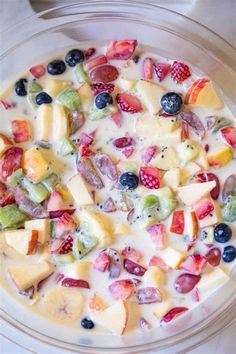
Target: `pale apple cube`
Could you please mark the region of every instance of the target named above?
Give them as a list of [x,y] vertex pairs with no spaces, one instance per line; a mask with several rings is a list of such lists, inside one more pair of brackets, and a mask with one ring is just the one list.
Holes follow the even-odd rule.
[[55,141],[59,141],[69,136],[69,122],[67,113],[65,110],[64,106],[63,106],[59,104],[54,104],[53,107],[53,129],[52,134],[54,142]]
[[201,171],[201,167],[196,163],[192,161],[188,163],[185,167],[181,169],[181,183],[185,183],[187,179],[193,176]]
[[178,188],[178,195],[182,202],[186,205],[190,206],[192,205],[208,194],[209,194],[212,189],[216,186],[216,182],[214,181],[209,181],[211,182],[197,183],[191,184],[181,187]]
[[155,266],[152,266],[148,268],[143,277],[143,281],[144,281],[146,286],[149,286],[158,288],[158,290],[160,290],[162,289],[164,284],[165,278],[163,271],[159,268]]
[[163,181],[165,184],[166,185],[175,191],[180,184],[180,178],[181,174],[180,173],[180,169],[178,168],[173,168],[164,173]]
[[163,260],[170,268],[174,269],[178,269],[180,264],[184,259],[187,256],[184,253],[176,249],[169,247],[168,247],[161,252],[160,256]]
[[50,141],[52,132],[53,113],[52,106],[53,105],[45,104],[41,104],[37,110],[36,128],[35,131],[36,138],[40,141],[41,140],[46,141]]
[[140,98],[142,103],[144,104],[148,111],[152,114],[156,114],[161,108],[160,104],[161,98],[165,92],[165,91],[162,87],[155,83],[149,81],[143,80],[139,80],[136,85],[135,87]]
[[38,232],[34,230],[29,230],[21,229],[19,230],[9,230],[4,232],[5,240],[8,245],[13,248],[18,252],[24,255],[29,255],[34,253],[37,245],[38,239]]
[[62,91],[66,88],[71,86],[73,82],[69,81],[64,81],[64,80],[47,77],[48,78],[44,79],[44,89],[50,96],[54,96],[55,97]]
[[198,284],[197,285],[200,295],[200,297],[205,297],[207,293],[215,291],[215,290],[229,280],[229,276],[219,267],[213,267],[215,268],[209,270],[209,272],[203,274]]
[[89,187],[86,182],[80,174],[78,174],[74,176],[67,182],[67,186],[71,194],[77,205],[82,206],[90,205],[94,204],[94,200],[91,192],[89,189]]
[[35,220],[31,220],[25,221],[24,227],[25,225],[25,229],[30,230],[37,230],[38,232],[38,242],[42,244],[46,243],[50,238],[50,221],[47,219],[33,219]]
[[201,228],[205,228],[216,224],[221,222],[222,220],[222,218],[220,210],[219,205],[212,200],[211,201],[211,202],[214,206],[214,210],[207,216],[201,220],[197,221],[199,222],[199,227]]
[[92,262],[84,261],[76,261],[76,262],[69,264],[63,269],[63,274],[65,274],[65,276],[74,279],[80,279],[87,280],[89,274],[89,270],[92,264]]

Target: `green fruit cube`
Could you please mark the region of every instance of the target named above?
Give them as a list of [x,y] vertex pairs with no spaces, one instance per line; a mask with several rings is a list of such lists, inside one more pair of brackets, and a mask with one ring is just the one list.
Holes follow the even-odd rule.
[[52,260],[57,264],[69,264],[74,262],[75,260],[75,258],[72,253],[67,253],[69,254],[53,254],[52,256]]
[[16,186],[20,181],[23,176],[23,170],[20,168],[16,170],[12,175],[7,178],[7,183],[11,186]]
[[80,99],[78,92],[74,89],[70,88],[67,88],[61,92],[57,97],[57,102],[66,107],[70,110],[72,111],[76,111],[79,110],[81,104]]
[[3,229],[13,227],[20,225],[26,220],[28,219],[27,215],[21,211],[19,209],[17,205],[16,204],[12,204],[4,207],[0,207],[0,223]]
[[46,200],[49,195],[49,191],[48,190],[44,185],[40,183],[34,184],[27,179],[28,178],[23,178],[21,181],[21,185],[27,190],[29,194],[29,198],[33,201],[37,203],[41,203],[42,201]]
[[89,119],[93,121],[95,120],[99,120],[108,116],[116,112],[117,110],[117,108],[115,106],[111,105],[108,106],[102,109],[99,109],[94,106],[89,115]]
[[83,65],[84,64],[80,63],[76,65],[75,72],[76,78],[78,82],[78,83],[82,83],[86,82],[89,83],[90,81],[88,76],[84,69]]
[[228,200],[223,209],[223,216],[224,220],[228,222],[232,222],[236,221],[236,196],[230,196],[228,199]]
[[189,140],[185,140],[185,141],[178,145],[177,149],[178,149],[179,158],[182,164],[182,165],[186,165],[189,162],[193,160],[197,157],[199,153],[199,149],[196,146],[193,141]]
[[47,188],[49,192],[52,192],[55,188],[59,181],[58,175],[54,173],[51,174],[45,179],[40,182]]
[[41,85],[35,80],[32,80],[29,85],[28,92],[32,94],[35,93],[41,92],[43,89]]
[[61,156],[65,156],[70,154],[76,151],[77,149],[76,150],[76,145],[68,138],[64,138],[61,143],[60,148],[60,152],[59,152]]

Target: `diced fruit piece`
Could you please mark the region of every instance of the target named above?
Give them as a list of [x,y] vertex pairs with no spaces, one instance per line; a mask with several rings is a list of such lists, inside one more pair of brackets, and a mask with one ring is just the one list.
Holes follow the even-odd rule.
[[50,223],[48,219],[35,219],[33,220],[28,220],[27,222],[26,220],[24,225],[26,230],[37,230],[38,234],[38,242],[42,244],[46,243],[49,240],[50,236]]
[[152,114],[156,114],[161,108],[160,104],[161,98],[162,97],[164,93],[164,89],[160,86],[156,84],[149,81],[143,80],[139,80],[136,85],[136,88],[137,92],[148,111]]
[[112,181],[117,181],[118,177],[118,173],[116,165],[113,161],[109,155],[102,153],[96,153],[94,157],[94,160],[97,167],[102,174]]
[[194,207],[196,215],[199,221],[200,220],[201,220],[208,216],[214,209],[214,206],[211,201],[210,201],[206,198],[202,198],[204,199],[201,199],[197,202],[195,203],[193,207]]
[[55,97],[66,88],[72,85],[72,82],[70,81],[64,81],[62,80],[49,77],[49,78],[46,79],[44,86],[44,90],[51,96]]
[[112,198],[110,197],[106,199],[102,205],[102,210],[107,213],[114,212],[117,210],[116,206]]
[[89,84],[86,82],[79,87],[78,92],[80,99],[81,105],[81,109],[83,112],[87,112],[91,109],[93,101],[93,93],[91,88]]
[[79,83],[89,83],[90,81],[88,75],[84,69],[84,67],[82,63],[78,63],[75,68],[75,75],[78,82]]
[[216,116],[208,116],[204,119],[206,120],[205,127],[206,125],[206,130],[208,131],[212,129],[212,127],[213,129],[217,121],[218,117]]
[[127,93],[118,93],[116,97],[117,102],[121,110],[130,113],[138,113],[142,111],[142,107],[141,103],[137,97],[131,94]]
[[189,178],[195,175],[202,170],[201,169],[201,168],[197,163],[193,162],[189,162],[185,167],[181,169],[181,183],[184,184],[188,178]]
[[104,55],[100,55],[93,58],[86,62],[85,67],[87,71],[91,71],[93,69],[98,66],[100,66],[107,63],[108,61],[107,62],[107,57]]
[[6,190],[4,194],[0,199],[0,206],[3,207],[4,207],[11,204],[15,203],[15,199],[14,195],[12,191],[8,191]]
[[46,70],[46,69],[44,65],[37,65],[32,67],[29,69],[30,73],[34,76],[33,77],[37,79],[43,76],[44,74],[45,76]]
[[156,287],[144,287],[146,288],[141,288],[137,290],[137,295],[138,303],[141,304],[148,304],[152,303],[161,302],[162,300],[160,292]]
[[187,256],[185,260],[180,264],[179,268],[188,272],[191,274],[197,275],[201,274],[207,265],[207,261],[206,257],[202,256],[199,254],[192,254],[194,255]]
[[151,80],[153,76],[153,60],[150,58],[145,58],[143,62],[143,78],[147,80]]
[[0,160],[0,176],[3,181],[6,181],[8,177],[12,175],[16,170],[20,168],[22,160],[23,152],[22,148],[18,147],[12,147],[5,151]]
[[233,153],[231,148],[227,146],[222,145],[220,146],[218,145],[215,149],[210,151],[211,152],[207,154],[207,159],[210,166],[216,168],[221,168],[230,162],[233,158]]
[[74,176],[68,181],[67,186],[77,205],[92,205],[94,202],[92,194],[90,191],[88,186],[81,175],[78,174]]
[[164,224],[154,224],[147,228],[147,230],[150,235],[151,239],[155,246],[157,250],[161,250],[161,249],[165,248],[167,239],[166,233],[165,226]]
[[93,268],[101,272],[105,272],[109,268],[110,264],[110,259],[107,253],[103,252],[101,252],[97,257],[93,263]]
[[199,151],[197,147],[192,140],[185,140],[185,141],[178,145],[177,148],[179,156],[181,163],[183,166],[187,164],[189,162],[193,160],[198,156],[199,152]]
[[147,269],[140,265],[134,262],[129,259],[124,259],[124,268],[127,272],[136,276],[143,276],[145,273]]
[[219,265],[221,260],[221,250],[219,248],[215,247],[213,248],[211,248],[205,256],[205,257],[207,261],[210,265],[215,267]]
[[6,151],[11,148],[13,144],[12,143],[6,136],[0,133],[0,158],[5,152]]
[[191,73],[189,68],[188,65],[185,64],[181,62],[175,60],[172,65],[171,68],[170,73],[172,80],[179,84],[181,83],[191,76]]
[[187,123],[183,121],[181,123],[181,142],[183,142],[188,139],[190,138],[189,127],[188,123]]
[[50,274],[54,272],[54,269],[52,265],[46,262],[39,262],[41,263],[31,264],[25,264],[14,266],[9,267],[8,270],[10,275],[18,290],[24,290],[29,288],[29,287],[38,283],[42,280],[49,276]]
[[164,170],[169,170],[173,168],[177,168],[179,165],[179,160],[176,152],[174,148],[170,147],[163,147],[159,154],[152,160],[152,164],[158,168]]
[[32,98],[33,96],[35,100],[36,96],[35,94],[40,92],[43,91],[43,87],[35,80],[33,80],[29,83],[28,92],[32,94]]
[[19,210],[17,205],[16,204],[12,204],[4,207],[0,207],[0,223],[3,229],[4,228],[8,228],[12,227],[17,226],[23,223],[27,218],[26,214]]
[[191,242],[197,239],[199,229],[198,225],[198,221],[196,215],[194,211],[189,211],[191,212],[185,212],[185,219],[186,231],[190,242],[191,240]]
[[72,216],[67,213],[63,213],[61,217],[58,219],[57,219],[55,227],[55,232],[57,237],[60,237],[70,232],[72,232],[75,230],[76,226],[76,224]]
[[24,255],[29,255],[33,254],[36,250],[38,239],[38,231],[34,230],[27,230],[21,229],[23,230],[13,230],[5,231],[4,235],[5,237],[6,242],[9,246],[14,248],[15,250]]
[[74,262],[75,260],[75,258],[73,254],[72,253],[68,253],[66,254],[53,254],[53,257],[52,258],[55,263],[59,265],[68,264],[70,264]]
[[164,274],[162,270],[158,267],[154,266],[152,266],[148,268],[144,275],[143,280],[147,286],[155,287],[159,289],[160,291],[163,287],[164,283]]
[[109,104],[111,105],[109,105],[102,109],[96,108],[98,107],[93,107],[91,111],[90,110],[89,119],[92,121],[94,121],[102,119],[106,117],[107,117],[111,116],[117,112],[117,107],[114,107],[116,106]]
[[78,93],[75,89],[67,88],[61,92],[57,97],[57,102],[68,108],[69,110],[74,111],[78,110],[80,108],[81,102],[80,97]]
[[178,113],[182,107],[183,101],[181,96],[174,92],[168,92],[164,94],[161,99],[161,107],[163,108],[164,112],[170,115],[173,115]]
[[[139,204],[138,206],[139,210],[139,214],[145,222],[147,218],[156,218],[158,214],[160,206],[160,204],[159,200],[157,196],[153,194],[149,194],[151,195],[146,195],[145,197],[141,199]],[[153,227],[153,229],[148,229],[146,230],[151,232],[149,233],[154,233],[154,236],[156,233],[155,228],[155,224]],[[165,239],[161,238],[160,238],[160,243]],[[157,225],[157,229],[158,231],[158,227]],[[147,227],[149,224],[148,222],[148,224]]]
[[155,311],[153,313],[157,318],[161,318],[171,309],[173,305],[171,300],[167,299],[168,300],[163,301],[160,303],[155,305]]
[[134,88],[136,84],[137,81],[135,80],[130,79],[126,79],[122,77],[120,79],[119,77],[118,86],[120,86],[123,92],[124,91],[128,91]]
[[222,286],[225,282],[229,280],[229,278],[227,274],[219,267],[215,267],[203,274],[197,286],[198,290],[199,290],[200,296],[205,298],[209,293],[215,291],[218,287]]
[[62,241],[58,239],[54,239],[50,244],[50,250],[52,254],[57,254],[64,255],[72,252],[73,242],[73,237],[70,235],[68,235],[64,241]]
[[[117,300],[114,304],[102,311],[98,313],[93,315],[93,318],[96,324],[100,325],[111,332],[116,335],[122,335],[126,327],[128,318],[128,308],[126,302],[122,300]],[[112,319],[116,319],[115,321]]]
[[103,187],[103,183],[94,166],[92,163],[92,161],[87,157],[81,157],[77,162],[77,169],[78,171],[86,181],[88,183],[92,186],[98,189],[102,189]]
[[153,267],[154,266],[160,268],[162,271],[167,272],[170,268],[160,257],[154,256],[150,259],[149,263],[149,267]]
[[179,276],[178,277],[175,281],[175,282],[174,286],[176,291],[182,294],[185,294],[191,291],[197,284],[200,280],[201,279],[200,275],[196,275],[184,273]]
[[110,83],[108,84],[98,83],[94,83],[96,84],[92,84],[91,88],[93,93],[95,96],[103,92],[106,92],[110,94],[113,92],[115,87],[114,84]]
[[101,298],[96,294],[94,294],[89,303],[89,308],[93,314],[99,313],[100,312],[104,310],[108,307],[105,303],[102,298]]
[[209,202],[213,205],[214,209],[209,213],[209,215],[200,220],[199,218],[198,222],[199,220],[199,228],[202,228],[200,229],[214,225],[220,222],[222,218],[221,219],[221,214],[220,210],[219,205],[215,203],[212,199],[209,199]]
[[58,104],[54,104],[53,107],[53,135],[52,133],[53,140],[58,141],[62,140],[64,138],[68,137],[70,133],[69,118],[64,106]]
[[51,174],[45,179],[40,182],[48,189],[48,191],[52,192],[55,188],[58,182],[58,178],[57,174],[53,173]]
[[236,128],[234,127],[228,127],[221,129],[221,135],[225,140],[232,148],[236,148]]
[[215,243],[214,242],[214,231],[213,227],[207,227],[201,230],[201,232],[200,239],[203,243],[207,245]]
[[7,184],[13,187],[17,185],[20,181],[23,176],[23,170],[20,168],[16,170],[12,175],[7,178]]
[[175,233],[181,235],[183,234],[185,226],[185,219],[184,212],[183,210],[174,211],[174,212],[172,216],[172,220],[170,228],[170,232]]
[[219,223],[214,229],[214,237],[217,242],[221,243],[225,243],[229,241],[231,239],[232,235],[232,230],[230,226],[224,223]]
[[120,40],[118,41],[114,41],[110,42],[107,48],[106,55],[106,56],[109,60],[114,59],[121,60],[125,60],[129,59],[132,55],[138,43],[137,44],[137,40]]
[[85,117],[83,113],[78,111],[71,111],[73,112],[69,112],[68,116],[69,124],[69,135],[72,135],[76,133],[85,123]]
[[151,330],[152,326],[151,325],[144,317],[141,317],[139,322],[139,326],[141,329],[141,330],[145,332]]
[[117,235],[129,235],[131,234],[131,230],[129,226],[125,223],[116,223],[114,232],[116,236]]
[[188,90],[185,99],[185,103],[188,104],[195,104],[197,97],[200,92],[205,86],[208,82],[209,84],[209,79],[202,78],[200,79],[195,80],[191,86]]
[[160,204],[160,212],[158,215],[159,219],[161,220],[167,218],[171,213],[177,206],[178,203],[176,199],[174,194],[169,187],[164,187],[159,189],[154,193],[158,196]]
[[26,176],[29,180],[35,183],[37,183],[44,179],[48,176],[50,172],[48,163],[43,156],[41,152],[34,147],[31,148],[25,151],[24,155],[23,164],[23,169]]
[[194,184],[190,184],[182,187],[178,187],[178,195],[182,202],[186,205],[192,205],[195,203],[210,192],[216,186],[216,182],[214,181],[209,181],[211,182],[198,183]]
[[230,196],[227,201],[223,209],[223,217],[225,221],[232,222],[236,221],[236,196]]
[[122,254],[125,258],[126,258],[130,259],[135,262],[139,262],[143,256],[141,252],[136,249],[133,248],[129,246],[127,246],[123,249]]
[[117,138],[112,141],[112,143],[116,148],[121,149],[128,147],[135,144],[135,140],[132,137],[126,136],[118,138]]
[[178,168],[173,168],[165,172],[163,179],[163,182],[169,187],[175,191],[176,191],[178,187],[180,184],[180,177],[181,179],[180,169]]
[[48,211],[52,211],[63,210],[65,205],[64,202],[64,201],[60,193],[56,191],[53,191],[51,194],[47,204],[47,209]]
[[186,103],[201,107],[204,107],[214,109],[220,109],[224,106],[222,101],[217,94],[214,88],[213,87],[212,82],[207,79],[197,79],[192,85],[187,94],[186,101]]
[[115,81],[118,77],[119,73],[116,67],[115,66],[106,64],[107,65],[103,65],[96,67],[89,73],[91,81],[94,83],[102,82],[103,83],[109,83]]
[[88,282],[84,280],[78,279],[68,278],[64,278],[61,283],[61,286],[65,287],[74,288],[82,288],[89,289],[90,287]]
[[141,159],[144,164],[148,164],[152,159],[155,155],[157,151],[157,146],[154,145],[146,147],[141,150]]
[[46,218],[48,215],[44,208],[39,204],[34,202],[28,198],[28,197],[25,191],[24,191],[19,187],[17,186],[14,190],[14,194],[16,202],[18,205],[20,210],[25,213],[32,218]]
[[197,135],[199,135],[200,139],[203,139],[205,136],[205,128],[202,122],[198,116],[193,112],[189,111],[188,112],[182,111],[179,114],[180,118],[190,126]]
[[77,149],[76,150],[76,146],[73,142],[73,141],[68,138],[64,138],[61,142],[60,147],[60,154],[61,156],[65,156],[75,152]]
[[173,308],[165,314],[161,320],[161,326],[164,323],[168,323],[175,319],[176,317],[180,316],[180,315],[188,310],[188,308],[184,307],[175,307]]
[[52,106],[47,104],[41,104],[37,110],[36,130],[35,133],[38,140],[49,141],[51,136],[52,122],[52,116],[53,112],[52,110]]
[[109,286],[109,290],[111,293],[112,297],[116,300],[125,300],[127,299],[135,293],[135,284],[133,280],[131,279],[125,279],[121,280],[117,280],[110,284]]
[[139,175],[140,181],[142,185],[149,189],[158,189],[160,186],[160,173],[158,169],[154,167],[141,167],[139,171]]
[[212,198],[212,199],[217,200],[220,192],[220,183],[218,178],[215,174],[211,173],[199,173],[197,176],[197,180],[202,183],[203,182],[211,181],[215,181],[216,182],[216,186],[212,189],[210,193]]
[[225,203],[229,200],[228,199],[230,196],[235,197],[236,195],[236,174],[231,174],[233,175],[228,176],[225,181],[224,184],[222,194],[222,199],[223,203]]
[[111,120],[115,123],[116,126],[120,128],[122,124],[122,115],[120,110],[117,110],[117,111],[111,114],[110,116]]
[[44,185],[40,183],[34,184],[27,179],[28,178],[23,177],[20,182],[20,183],[25,190],[29,193],[29,198],[33,201],[37,203],[40,203],[47,199],[49,195],[49,192]]
[[162,252],[161,256],[163,260],[170,268],[174,269],[178,269],[180,264],[183,260],[185,257],[184,253],[181,252],[173,248],[169,247],[165,249]]
[[170,70],[171,65],[164,63],[157,63],[155,64],[154,65],[154,69],[157,79],[161,82],[167,75]]
[[221,117],[222,118],[217,118],[216,123],[215,121],[214,130],[213,128],[212,133],[216,133],[217,132],[221,129],[225,127],[230,126],[232,123],[232,121],[227,118]]

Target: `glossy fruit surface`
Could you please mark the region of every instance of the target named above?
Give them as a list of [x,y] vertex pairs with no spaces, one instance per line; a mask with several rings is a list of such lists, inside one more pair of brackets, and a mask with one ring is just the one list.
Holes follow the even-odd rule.
[[229,241],[231,239],[232,235],[232,230],[229,225],[228,225],[224,223],[219,223],[214,229],[214,237],[217,242],[221,243],[225,243]]
[[132,190],[137,188],[139,183],[139,179],[137,175],[132,172],[126,172],[122,174],[119,179],[119,182],[121,185],[129,190]]
[[162,96],[161,101],[161,105],[164,111],[169,114],[174,115],[172,114],[177,114],[180,110],[182,106],[183,102],[181,96],[174,92],[169,92]]
[[82,51],[78,49],[72,49],[67,53],[65,57],[65,61],[70,67],[74,67],[76,64],[84,61],[84,55],[83,51]]
[[230,245],[231,246],[226,246],[223,251],[222,258],[224,262],[229,263],[233,261],[236,257],[236,249],[235,247]]

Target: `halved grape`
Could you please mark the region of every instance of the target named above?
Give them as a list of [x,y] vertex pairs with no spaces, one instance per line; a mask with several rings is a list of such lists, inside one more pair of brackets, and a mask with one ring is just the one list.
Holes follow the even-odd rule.
[[176,291],[183,294],[190,292],[196,285],[199,281],[200,281],[201,277],[200,275],[196,275],[184,273],[179,276],[178,277],[175,282],[174,286]]

